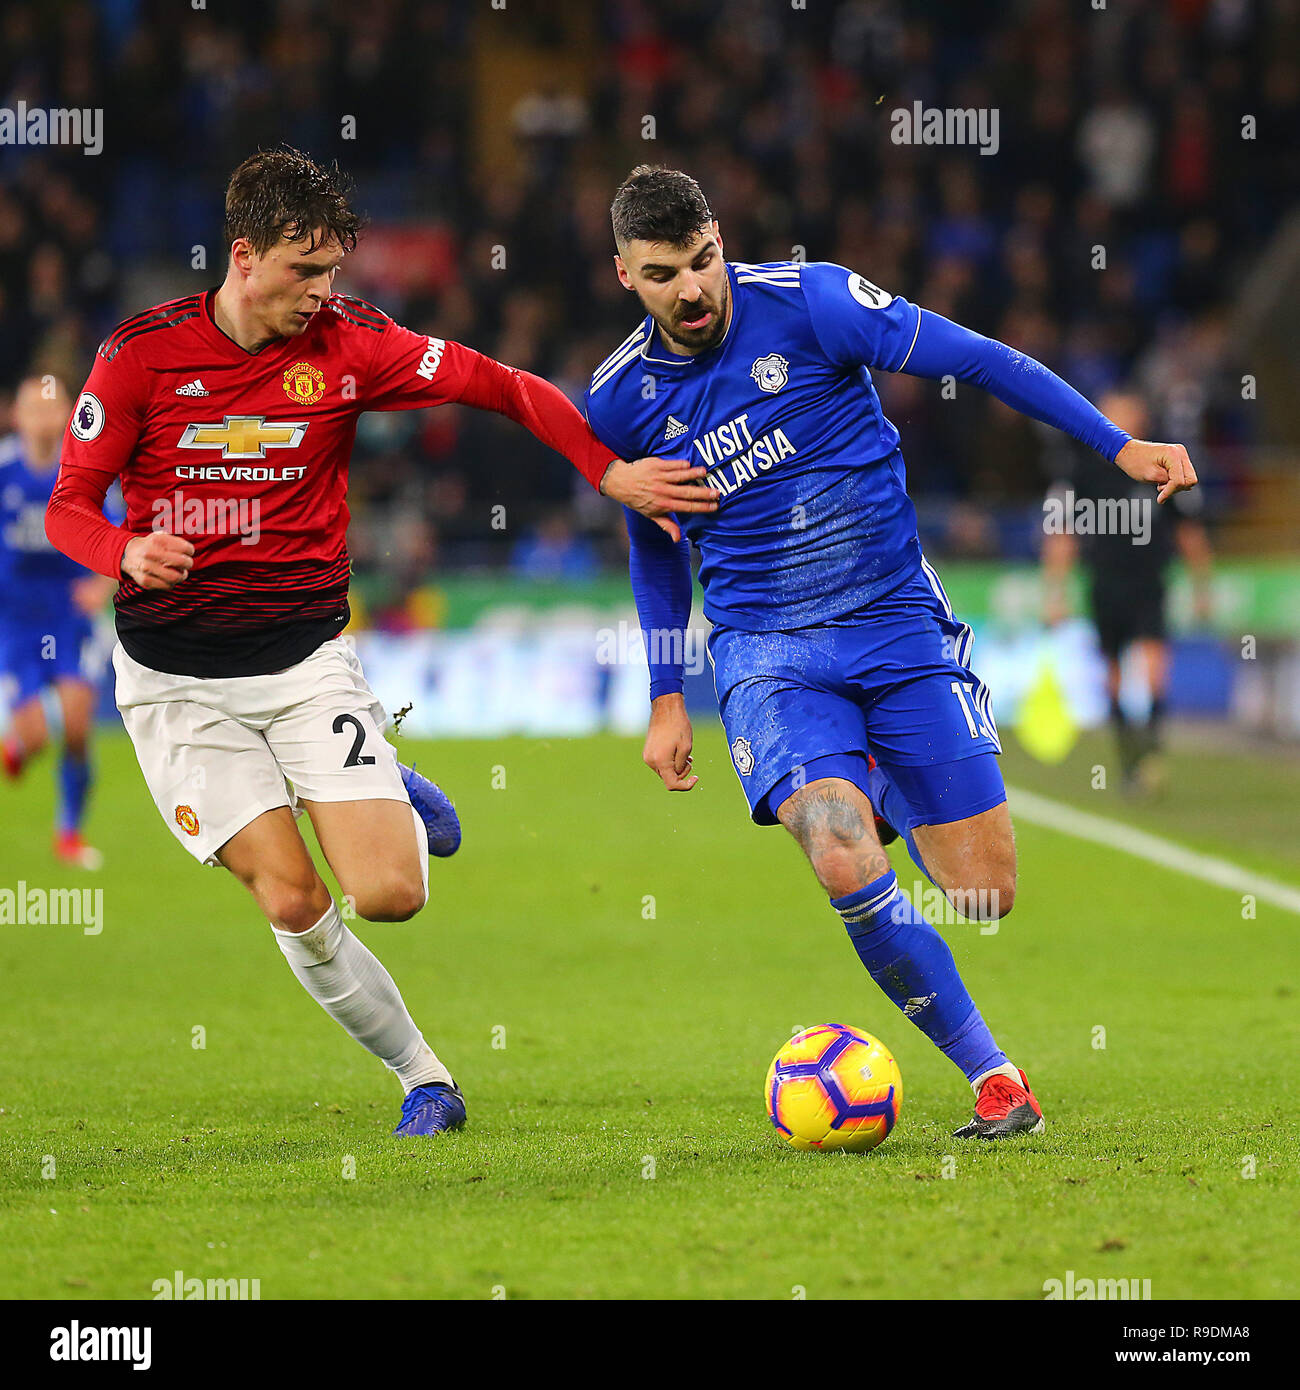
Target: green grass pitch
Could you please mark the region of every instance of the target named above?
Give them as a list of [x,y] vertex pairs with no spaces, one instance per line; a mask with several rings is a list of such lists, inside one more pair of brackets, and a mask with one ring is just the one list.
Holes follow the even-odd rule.
[[[0,970],[6,983],[0,1135],[0,1297],[144,1299],[171,1277],[258,1279],[262,1298],[1042,1298],[1047,1279],[1149,1278],[1153,1297],[1286,1297],[1297,1285],[1296,1004],[1299,918],[1261,903],[1250,921],[1237,894],[1034,825],[1020,824],[1021,893],[996,934],[959,924],[945,929],[969,987],[1002,1044],[1029,1072],[1050,1123],[1045,1136],[994,1147],[950,1138],[972,1106],[963,1078],[875,990],[789,837],[750,825],[715,721],[700,720],[694,793],[663,793],[626,738],[403,745],[455,795],[467,832],[460,855],[432,865],[432,902],[412,923],[359,928],[399,981],[414,1015],[467,1092],[468,1129],[431,1143],[392,1140],[401,1091],[297,986],[251,902],[222,871],[200,870],[174,843],[150,803],[125,738],[104,737],[91,833],[108,858],[99,876],[61,870],[49,856],[50,762],[0,790],[0,887],[102,886],[106,925],[97,937],[70,926],[0,925]],[[1145,811],[1088,787],[1105,742],[1091,739],[1060,769],[1036,768],[1009,752],[1007,778],[1298,884],[1294,768],[1248,759],[1174,758],[1170,797]],[[879,1034],[897,1054],[906,1086],[901,1122],[881,1150],[865,1156],[799,1155],[779,1142],[764,1113],[760,1086],[771,1055],[796,1026],[843,1020]],[[895,852],[905,885],[919,875]]]

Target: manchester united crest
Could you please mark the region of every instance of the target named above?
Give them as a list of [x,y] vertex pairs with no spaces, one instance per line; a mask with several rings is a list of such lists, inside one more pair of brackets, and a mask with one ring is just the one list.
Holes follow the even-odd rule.
[[283,373],[283,387],[286,394],[291,400],[304,405],[313,404],[321,399],[326,391],[323,371],[308,362],[297,362]]
[[176,822],[187,835],[195,836],[199,833],[200,825],[197,815],[189,805],[178,805],[174,813]]

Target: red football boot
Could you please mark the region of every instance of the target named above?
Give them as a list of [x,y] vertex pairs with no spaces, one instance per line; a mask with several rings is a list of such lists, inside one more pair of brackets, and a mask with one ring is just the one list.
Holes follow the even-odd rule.
[[952,1133],[956,1137],[976,1137],[988,1140],[999,1139],[1022,1133],[1042,1134],[1046,1127],[1041,1109],[1029,1086],[1025,1073],[1017,1068],[1020,1082],[1016,1082],[1001,1072],[990,1074],[981,1084],[972,1121]]
[[96,870],[102,867],[103,857],[101,852],[86,843],[78,831],[71,830],[57,832],[54,842],[54,853],[61,861],[83,869]]
[[24,764],[24,760],[17,741],[11,738],[0,740],[0,762],[3,766],[3,770],[6,776],[11,779],[17,779],[21,774]]

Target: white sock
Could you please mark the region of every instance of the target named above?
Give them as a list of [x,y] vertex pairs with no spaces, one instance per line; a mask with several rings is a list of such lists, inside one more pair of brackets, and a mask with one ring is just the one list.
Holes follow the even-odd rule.
[[1001,1066],[981,1074],[975,1078],[970,1083],[974,1092],[978,1097],[981,1086],[986,1079],[994,1075],[1003,1075],[1007,1077],[1018,1085],[1022,1085],[1019,1071],[1010,1061]]
[[451,1076],[424,1039],[407,1010],[396,985],[384,966],[344,924],[337,905],[332,903],[320,920],[305,932],[295,933],[272,927],[276,940],[294,973],[313,998],[362,1046],[381,1059],[397,1076],[406,1091],[435,1082],[452,1084]]

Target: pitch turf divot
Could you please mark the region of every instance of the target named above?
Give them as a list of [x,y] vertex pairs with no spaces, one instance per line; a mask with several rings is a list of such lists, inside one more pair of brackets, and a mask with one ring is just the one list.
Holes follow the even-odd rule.
[[1078,809],[1024,789],[1011,786],[1007,788],[1013,814],[1020,819],[1111,848],[1225,888],[1254,895],[1258,899],[1300,915],[1300,889],[1244,869],[1225,860],[1208,856],[1129,825]]

